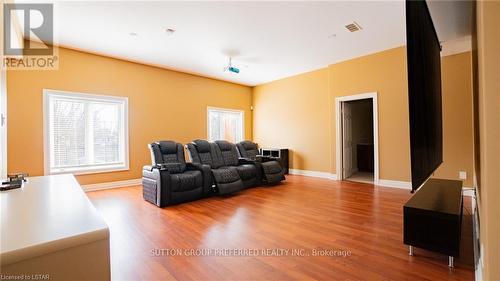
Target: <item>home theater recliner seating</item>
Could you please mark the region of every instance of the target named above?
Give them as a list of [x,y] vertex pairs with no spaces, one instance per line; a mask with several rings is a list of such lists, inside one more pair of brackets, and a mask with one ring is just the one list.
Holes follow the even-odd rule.
[[237,168],[238,158],[235,159],[226,151],[223,156],[222,152],[218,144],[209,142],[205,140],[196,140],[191,143],[186,145],[192,162],[195,163],[209,165],[212,171],[213,179],[217,189],[217,193],[222,195],[234,193],[243,190],[245,186]]
[[249,141],[243,141],[237,144],[238,149],[242,158],[251,160],[256,161],[260,164],[263,174],[263,180],[268,184],[275,184],[285,179],[283,170],[278,161],[272,159],[274,158],[263,157],[259,155],[258,145],[256,143]]
[[229,167],[234,166],[236,168],[245,188],[253,187],[262,184],[262,176],[260,163],[256,162],[255,160],[240,158],[236,145],[224,140],[215,141],[221,153],[224,165]]
[[212,174],[208,165],[189,163],[185,162],[184,150],[182,144],[176,143],[172,141],[160,141],[149,145],[152,161],[152,166],[144,166],[142,182],[143,186],[143,195],[144,199],[160,207],[199,199],[209,194],[211,188],[212,178]]
[[[241,143],[249,150],[238,150],[236,145],[227,141],[222,141],[209,142],[205,140],[196,140],[186,145],[191,161],[186,164],[183,146],[179,143],[171,141],[161,141],[150,144],[149,148],[151,153],[152,165],[144,166],[143,171],[143,196],[145,200],[161,207],[195,200],[215,194],[224,195],[235,193],[247,188],[253,187],[263,184],[276,184],[285,179],[279,163],[275,161],[262,162],[257,153],[256,144],[248,141]],[[243,155],[248,157],[239,157]]]

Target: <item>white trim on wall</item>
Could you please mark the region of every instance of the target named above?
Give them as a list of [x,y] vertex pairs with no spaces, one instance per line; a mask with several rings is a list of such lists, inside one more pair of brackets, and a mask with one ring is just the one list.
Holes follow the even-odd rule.
[[[306,170],[294,169],[289,169],[289,173],[295,175],[299,175],[311,177],[323,178],[333,180],[339,180],[337,174],[330,173],[326,172]],[[380,179],[379,180],[377,186],[389,187],[405,189],[411,190],[411,182],[399,181]]]
[[1,154],[0,161],[0,178],[6,178],[7,176],[7,132],[7,90],[6,83],[7,85],[6,69],[2,66],[0,73],[0,156]]
[[398,188],[411,190],[411,182],[402,181],[388,180],[383,179],[379,179],[378,184],[376,185],[380,186]]
[[[0,67],[0,178],[3,179],[7,177],[7,149],[8,151],[7,142],[7,77],[7,69],[3,66],[4,50],[4,40],[5,40],[3,32],[0,32],[0,52],[2,60]],[[17,27],[18,27],[17,13],[13,13],[14,17],[11,19],[14,24],[14,35],[19,35]],[[4,9],[3,0],[0,5],[0,13],[3,17]],[[13,41],[17,43],[17,39]]]
[[464,196],[475,197],[475,192],[474,188],[469,187],[465,187],[464,185],[463,190],[463,194]]
[[323,178],[333,180],[337,180],[337,176],[338,175],[327,172],[317,171],[308,170],[294,169],[289,169],[289,172],[290,174],[307,176],[312,177]]
[[[120,181],[100,183],[94,184],[82,185],[82,189],[86,192],[101,190],[110,189],[133,186],[138,186],[142,185],[142,178],[134,179]],[[319,171],[306,170],[296,169],[289,169],[289,173],[293,175],[299,175],[303,176],[320,178],[332,180],[337,180],[337,174]],[[378,186],[387,187],[406,189],[411,190],[411,182],[388,180],[380,179]],[[464,196],[474,196],[474,190],[470,190],[465,187],[463,192]]]
[[343,180],[342,165],[342,155],[341,151],[342,147],[342,143],[341,124],[341,114],[340,110],[342,102],[349,101],[365,99],[372,99],[373,113],[373,123],[374,153],[374,184],[379,186],[379,158],[378,135],[378,107],[377,92],[372,92],[368,93],[359,94],[355,95],[345,96],[335,98],[335,112],[336,118],[335,122],[336,126],[336,165],[337,177],[339,180]]
[[[296,169],[289,169],[289,173],[293,175],[298,175],[310,177],[322,178],[326,179],[339,181],[337,174],[319,171],[306,170]],[[381,179],[379,179],[377,186],[383,187],[387,187],[403,189],[411,190],[411,183],[412,182]],[[465,196],[474,197],[474,190],[468,187],[463,187],[463,195]]]
[[138,179],[123,180],[121,181],[109,182],[93,184],[83,185],[81,186],[84,191],[86,192],[100,190],[117,188],[124,187],[141,185],[142,183],[142,179],[140,178]]

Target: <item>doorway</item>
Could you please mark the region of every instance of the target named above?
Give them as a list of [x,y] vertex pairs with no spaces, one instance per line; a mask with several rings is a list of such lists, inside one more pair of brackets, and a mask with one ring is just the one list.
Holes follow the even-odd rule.
[[341,180],[346,180],[374,184],[378,184],[379,177],[378,170],[378,136],[377,103],[377,94],[375,93],[357,95],[342,97],[336,99],[337,125],[337,177]]

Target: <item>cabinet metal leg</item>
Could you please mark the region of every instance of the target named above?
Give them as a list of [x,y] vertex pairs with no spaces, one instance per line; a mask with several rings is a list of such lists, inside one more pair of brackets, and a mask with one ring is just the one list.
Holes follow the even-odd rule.
[[409,256],[413,256],[414,255],[414,251],[413,246],[409,246]]
[[454,257],[453,256],[449,256],[449,262],[448,266],[451,268],[455,267],[454,266]]

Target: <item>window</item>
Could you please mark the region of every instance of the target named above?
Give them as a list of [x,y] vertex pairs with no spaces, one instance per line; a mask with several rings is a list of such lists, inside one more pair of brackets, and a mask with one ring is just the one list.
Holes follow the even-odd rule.
[[244,112],[239,110],[212,108],[208,107],[208,138],[210,141],[221,140],[226,140],[234,143],[242,141],[244,138]]
[[80,174],[124,170],[128,170],[128,98],[85,94],[48,90],[44,90],[45,174],[70,173]]

